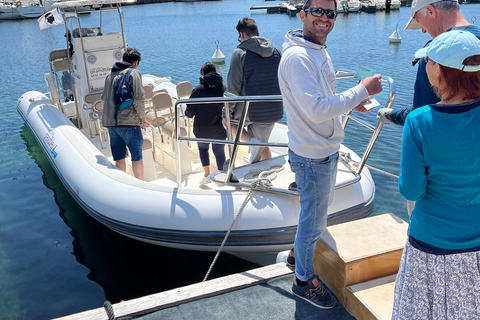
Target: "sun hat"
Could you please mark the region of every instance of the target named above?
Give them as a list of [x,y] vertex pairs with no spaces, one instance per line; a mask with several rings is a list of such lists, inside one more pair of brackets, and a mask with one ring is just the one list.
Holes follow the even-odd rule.
[[470,32],[457,30],[453,30],[448,32],[444,32],[433,40],[430,45],[417,51],[414,56],[417,58],[422,58],[427,56],[440,65],[461,70],[465,72],[475,72],[480,70],[480,65],[474,66],[468,66],[463,64],[463,61],[467,58],[476,55],[480,55],[480,40]]
[[[415,13],[421,9],[433,3],[439,2],[444,0],[412,0],[411,11],[412,12],[411,17],[407,23],[404,29],[404,30],[411,29],[419,29],[421,28],[421,24],[415,19]],[[457,0],[449,0],[451,1],[458,2]]]

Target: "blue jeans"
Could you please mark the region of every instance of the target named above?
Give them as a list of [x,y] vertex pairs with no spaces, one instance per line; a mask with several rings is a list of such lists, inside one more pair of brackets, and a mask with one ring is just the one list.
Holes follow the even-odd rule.
[[134,126],[136,127],[107,127],[109,132],[110,140],[110,145],[112,154],[114,161],[123,160],[127,155],[126,151],[127,145],[130,152],[132,161],[137,161],[142,160],[142,155],[143,137],[142,132],[140,127]]
[[301,209],[294,247],[295,259],[295,274],[298,279],[302,281],[307,281],[313,278],[315,274],[313,266],[313,259],[316,243],[322,232],[326,229],[327,221],[327,212],[328,206],[333,200],[337,169],[338,152],[328,157],[319,159],[312,159],[301,157],[289,149],[289,162],[292,170],[295,174],[295,181],[297,185],[297,190],[300,196],[300,203]]

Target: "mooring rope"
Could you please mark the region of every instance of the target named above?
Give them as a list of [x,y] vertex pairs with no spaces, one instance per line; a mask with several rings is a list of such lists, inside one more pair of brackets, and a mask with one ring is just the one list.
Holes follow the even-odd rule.
[[[251,187],[234,218],[234,219],[223,240],[202,282],[206,281],[212,270],[226,242],[230,233],[249,199],[251,194],[255,190],[265,190],[271,188],[271,181],[277,177],[277,173],[283,170],[285,168],[283,167],[276,169],[271,169],[264,171],[260,173],[258,179],[252,182]],[[263,178],[264,174],[267,177]]]
[[366,165],[368,168],[384,174],[389,176],[392,177],[399,179],[399,176],[393,174],[382,170],[371,166],[370,165]]

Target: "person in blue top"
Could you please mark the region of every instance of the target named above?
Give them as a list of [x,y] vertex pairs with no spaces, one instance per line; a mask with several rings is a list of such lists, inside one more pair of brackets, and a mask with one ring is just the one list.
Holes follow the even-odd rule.
[[[413,0],[411,9],[412,15],[404,30],[411,29],[422,29],[422,32],[430,34],[434,38],[445,32],[453,30],[462,30],[471,32],[480,39],[480,28],[469,23],[462,14],[457,0]],[[439,99],[435,94],[428,80],[425,68],[426,66],[423,60],[415,59],[414,64],[418,63],[418,67],[416,79],[414,87],[413,106],[408,108],[399,109],[383,108],[377,111],[377,119],[386,124],[391,124],[404,125],[406,116],[414,109],[433,103],[437,103]]]
[[394,304],[392,319],[480,319],[480,169],[480,77],[480,40],[470,32],[456,30],[444,33],[435,38],[429,46],[416,52],[415,57],[425,59],[428,78],[440,100],[438,103],[418,108],[409,114],[404,125],[399,190],[404,197],[417,203],[413,210],[406,243],[396,281]]

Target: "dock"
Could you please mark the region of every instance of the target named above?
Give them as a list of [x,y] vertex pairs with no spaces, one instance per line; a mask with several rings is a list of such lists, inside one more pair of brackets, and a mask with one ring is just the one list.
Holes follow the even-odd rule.
[[314,262],[315,271],[336,296],[340,304],[333,309],[327,310],[320,309],[292,295],[290,291],[294,274],[282,263],[275,264],[143,297],[106,306],[76,314],[63,317],[55,320],[107,320],[128,317],[145,320],[176,319],[274,319],[282,320],[305,319],[354,320],[385,320],[391,318],[393,303],[394,284],[407,234],[408,224],[392,214],[384,214],[328,227],[317,244]]

